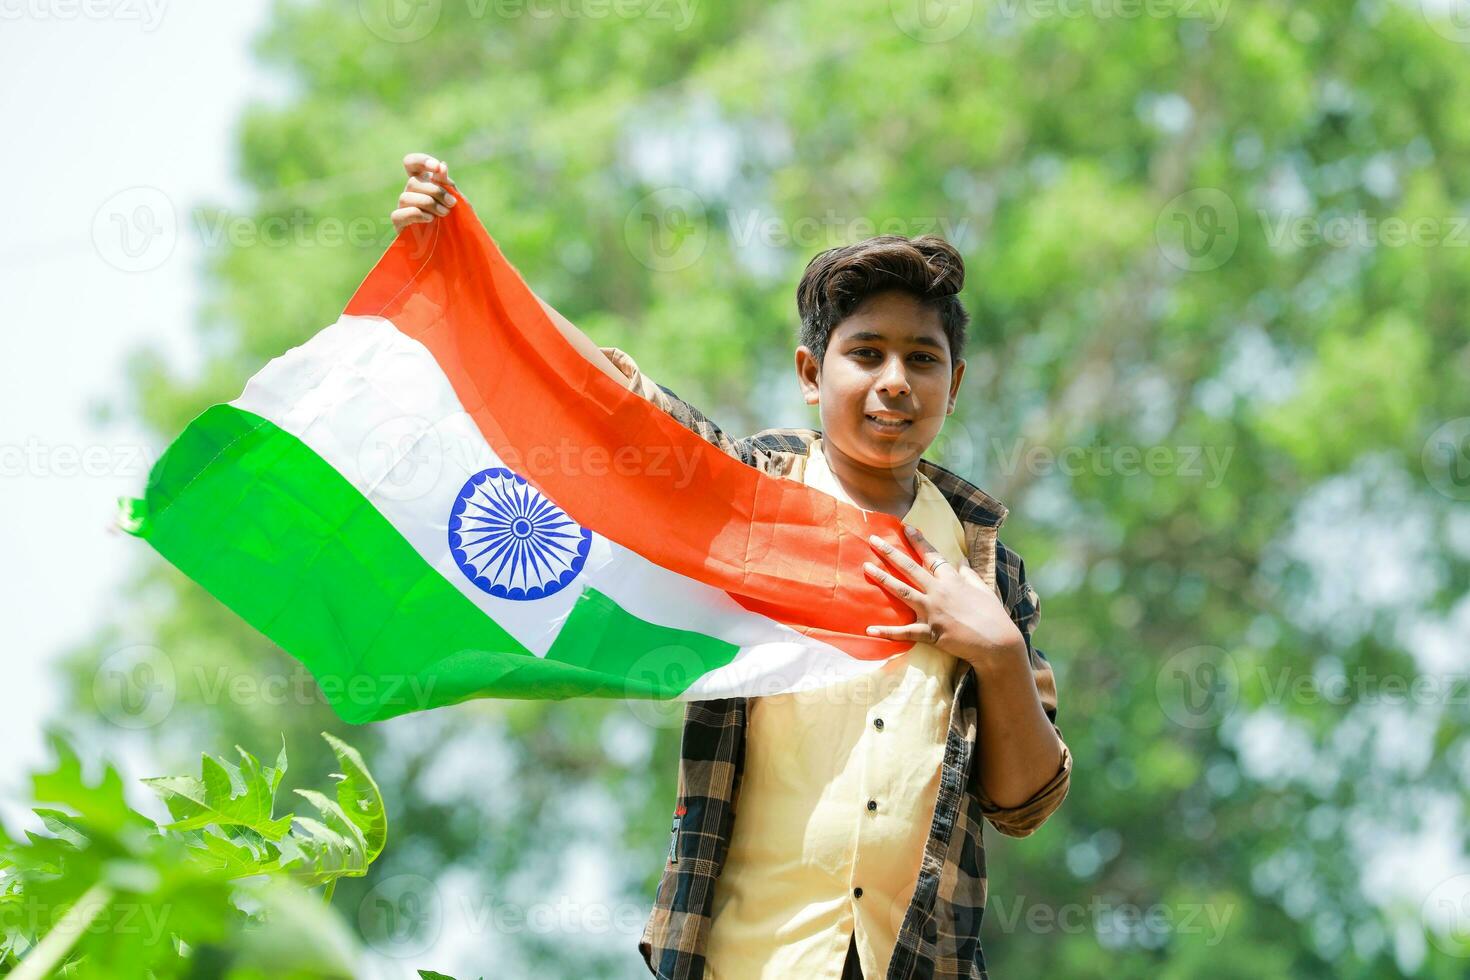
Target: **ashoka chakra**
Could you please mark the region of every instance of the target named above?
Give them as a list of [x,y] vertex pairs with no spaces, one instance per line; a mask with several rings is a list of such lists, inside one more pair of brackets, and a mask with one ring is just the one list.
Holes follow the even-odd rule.
[[511,469],[497,467],[479,471],[465,482],[452,506],[448,524],[448,542],[456,564],[477,587],[494,597],[517,600],[540,599],[562,590],[580,573],[590,548],[591,532],[579,526],[562,510]]

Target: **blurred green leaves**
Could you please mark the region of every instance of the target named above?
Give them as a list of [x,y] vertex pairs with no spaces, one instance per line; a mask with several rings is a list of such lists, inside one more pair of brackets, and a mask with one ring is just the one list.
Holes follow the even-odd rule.
[[45,833],[28,832],[24,840],[0,838],[0,974],[25,980],[56,975],[81,978],[220,976],[238,980],[257,977],[353,978],[360,958],[357,940],[321,897],[306,890],[346,875],[362,876],[382,850],[387,833],[383,799],[355,748],[327,735],[344,772],[337,774],[336,800],[306,788],[296,790],[320,812],[322,820],[272,812],[287,763],[284,745],[274,766],[265,766],[242,748],[238,765],[205,754],[200,777],[170,776],[144,780],[165,802],[174,821],[160,826],[128,805],[119,773],[108,763],[94,782],[85,778],[80,760],[64,738],[52,737],[57,766],[32,778],[32,792]]

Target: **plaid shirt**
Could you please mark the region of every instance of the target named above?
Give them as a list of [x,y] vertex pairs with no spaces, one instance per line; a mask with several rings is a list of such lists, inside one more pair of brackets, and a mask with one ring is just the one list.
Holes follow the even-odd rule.
[[[987,890],[983,834],[984,820],[1009,837],[1029,836],[1059,806],[1068,791],[1072,761],[1064,743],[1059,772],[1028,801],[1016,807],[1000,808],[985,796],[975,764],[978,706],[973,669],[965,669],[956,687],[936,806],[915,889],[890,962],[888,980],[903,978],[987,978],[979,937]],[[748,698],[727,698],[686,703],[677,794],[669,853],[639,948],[651,972],[661,980],[696,980],[703,977],[715,886],[727,854],[742,776]],[[998,541],[997,533],[1008,512],[1004,505],[954,473],[921,458],[918,466],[950,502],[964,530],[968,562],[998,593],[1026,640],[1037,688],[1046,713],[1055,727],[1056,695],[1053,672],[1044,654],[1031,643],[1039,615],[1039,597],[1026,580],[1023,560]],[[734,439],[671,390],[648,379],[623,350],[605,347],[603,351],[630,380],[633,388],[681,424],[730,455],[773,476],[786,477],[821,431],[808,429],[767,429],[745,439]]]

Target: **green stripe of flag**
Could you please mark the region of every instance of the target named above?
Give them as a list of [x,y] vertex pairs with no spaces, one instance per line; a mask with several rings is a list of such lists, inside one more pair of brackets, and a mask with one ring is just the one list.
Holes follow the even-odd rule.
[[169,561],[307,666],[337,713],[348,722],[370,721],[485,695],[555,699],[579,696],[674,698],[701,674],[734,660],[736,646],[698,633],[662,627],[633,616],[597,590],[585,589],[545,659],[535,656],[433,568],[357,489],[301,441],[260,416],[228,405],[217,405],[197,417],[155,465],[143,501],[131,501],[134,534],[144,538]]

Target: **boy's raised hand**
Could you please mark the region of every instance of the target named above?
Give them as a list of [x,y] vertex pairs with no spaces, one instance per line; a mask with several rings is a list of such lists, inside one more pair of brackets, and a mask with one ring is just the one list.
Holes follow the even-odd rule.
[[400,206],[390,215],[395,231],[401,232],[408,225],[432,222],[436,217],[446,215],[458,201],[450,191],[457,188],[453,179],[448,176],[446,163],[426,153],[410,153],[403,158],[403,166],[409,177],[398,202]]
[[914,609],[916,622],[900,626],[869,626],[868,634],[902,642],[929,643],[981,670],[992,658],[1027,654],[1025,639],[995,592],[967,563],[956,569],[913,525],[903,527],[923,560],[923,566],[877,535],[870,535],[869,542],[881,556],[910,580],[906,582],[874,563],[865,563],[865,571],[885,589]]

